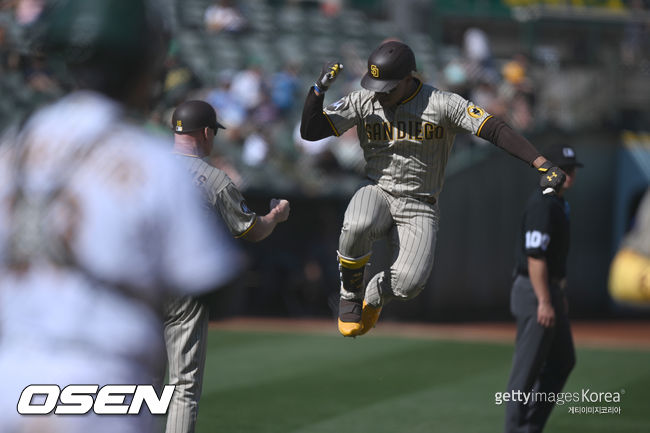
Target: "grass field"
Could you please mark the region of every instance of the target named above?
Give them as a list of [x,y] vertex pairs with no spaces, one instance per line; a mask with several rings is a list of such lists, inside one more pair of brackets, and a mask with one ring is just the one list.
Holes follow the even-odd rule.
[[[208,357],[197,432],[202,433],[347,433],[502,432],[504,407],[495,405],[495,393],[504,390],[509,370],[513,347],[503,343],[479,343],[370,335],[354,340],[321,333],[256,332],[212,329],[210,333]],[[564,391],[623,392],[620,403],[578,403],[579,406],[618,406],[622,414],[569,414],[569,404],[555,408],[545,431],[570,433],[595,432],[637,433],[650,431],[650,350],[594,349],[578,348],[576,367]]]

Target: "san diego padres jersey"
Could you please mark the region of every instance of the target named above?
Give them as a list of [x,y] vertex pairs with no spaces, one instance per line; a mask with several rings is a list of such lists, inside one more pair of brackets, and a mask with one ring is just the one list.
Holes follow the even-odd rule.
[[456,94],[439,90],[431,86],[420,83],[414,93],[391,110],[385,110],[374,96],[374,92],[363,89],[353,92],[323,109],[337,137],[355,125],[366,162],[366,175],[383,189],[392,194],[437,199],[443,185],[445,169],[455,136],[458,132],[468,132],[478,135],[485,121],[491,116],[484,110]]
[[225,172],[210,165],[200,158],[187,155],[179,154],[186,164],[189,171],[192,175],[196,186],[199,187],[206,202],[206,206],[212,211],[216,208],[233,236],[238,237],[243,236],[255,225],[257,214],[249,209],[243,196]]

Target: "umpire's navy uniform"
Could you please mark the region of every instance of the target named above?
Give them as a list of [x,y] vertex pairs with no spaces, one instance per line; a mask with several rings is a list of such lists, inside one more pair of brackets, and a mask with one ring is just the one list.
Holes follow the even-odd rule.
[[[538,396],[560,393],[575,363],[575,351],[567,313],[565,294],[565,281],[570,229],[568,203],[556,194],[545,195],[538,188],[528,200],[518,240],[515,277],[511,292],[511,311],[517,322],[517,333],[515,351],[507,391],[512,392],[534,393]],[[505,433],[524,433],[541,432],[555,403],[537,399],[526,404],[520,401],[507,402],[505,426]],[[528,274],[528,260],[530,256],[546,260],[549,277],[549,289],[555,316],[555,325],[547,328],[537,322],[538,301]]]

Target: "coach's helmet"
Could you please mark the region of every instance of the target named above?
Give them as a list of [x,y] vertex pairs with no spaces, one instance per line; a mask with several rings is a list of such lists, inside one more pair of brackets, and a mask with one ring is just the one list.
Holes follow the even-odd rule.
[[215,110],[209,103],[198,100],[192,100],[180,104],[175,110],[172,116],[172,128],[176,134],[181,134],[201,130],[207,127],[212,128],[216,134],[218,129],[226,129],[223,125],[218,122]]
[[397,86],[400,81],[416,70],[416,65],[414,53],[409,46],[401,42],[395,41],[389,41],[382,44],[372,52],[368,59],[368,70],[361,81],[361,86],[368,90],[383,93],[388,92]]

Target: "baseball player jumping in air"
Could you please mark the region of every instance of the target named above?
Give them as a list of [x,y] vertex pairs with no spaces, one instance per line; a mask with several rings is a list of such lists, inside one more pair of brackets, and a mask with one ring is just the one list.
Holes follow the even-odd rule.
[[[556,189],[565,179],[564,173],[541,155],[532,144],[502,121],[456,94],[442,91],[421,82],[414,74],[417,67],[412,49],[401,42],[391,41],[382,44],[372,52],[368,60],[368,69],[361,81],[362,90],[354,91],[323,109],[324,94],[343,68],[340,63],[332,62],[325,65],[319,78],[309,91],[303,108],[301,134],[304,139],[317,140],[333,135],[338,136],[355,126],[366,162],[366,175],[373,182],[355,192],[346,210],[339,241],[338,256],[341,280],[338,327],[341,335],[353,337],[367,333],[377,322],[383,305],[391,299],[406,300],[414,298],[423,288],[432,270],[439,218],[438,199],[443,184],[445,167],[456,133],[469,132],[487,140],[534,167],[542,174],[540,185]],[[392,266],[374,275],[364,288],[364,271],[371,255],[373,241],[383,237],[389,238],[393,254]]]
[[[290,208],[288,200],[271,199],[270,212],[260,217],[248,207],[241,193],[223,171],[208,164],[203,158],[211,153],[214,139],[219,129],[225,129],[217,120],[216,112],[211,105],[204,101],[194,100],[181,103],[172,114],[172,126],[175,133],[174,151],[186,166],[203,195],[208,213],[219,215],[234,237],[256,242],[264,239],[271,234],[277,224],[288,219]],[[185,296],[169,301],[166,306],[165,336],[168,358],[169,383],[177,386],[167,416],[167,433],[194,433],[197,416],[206,356],[208,317],[208,309],[204,302],[192,296]]]

